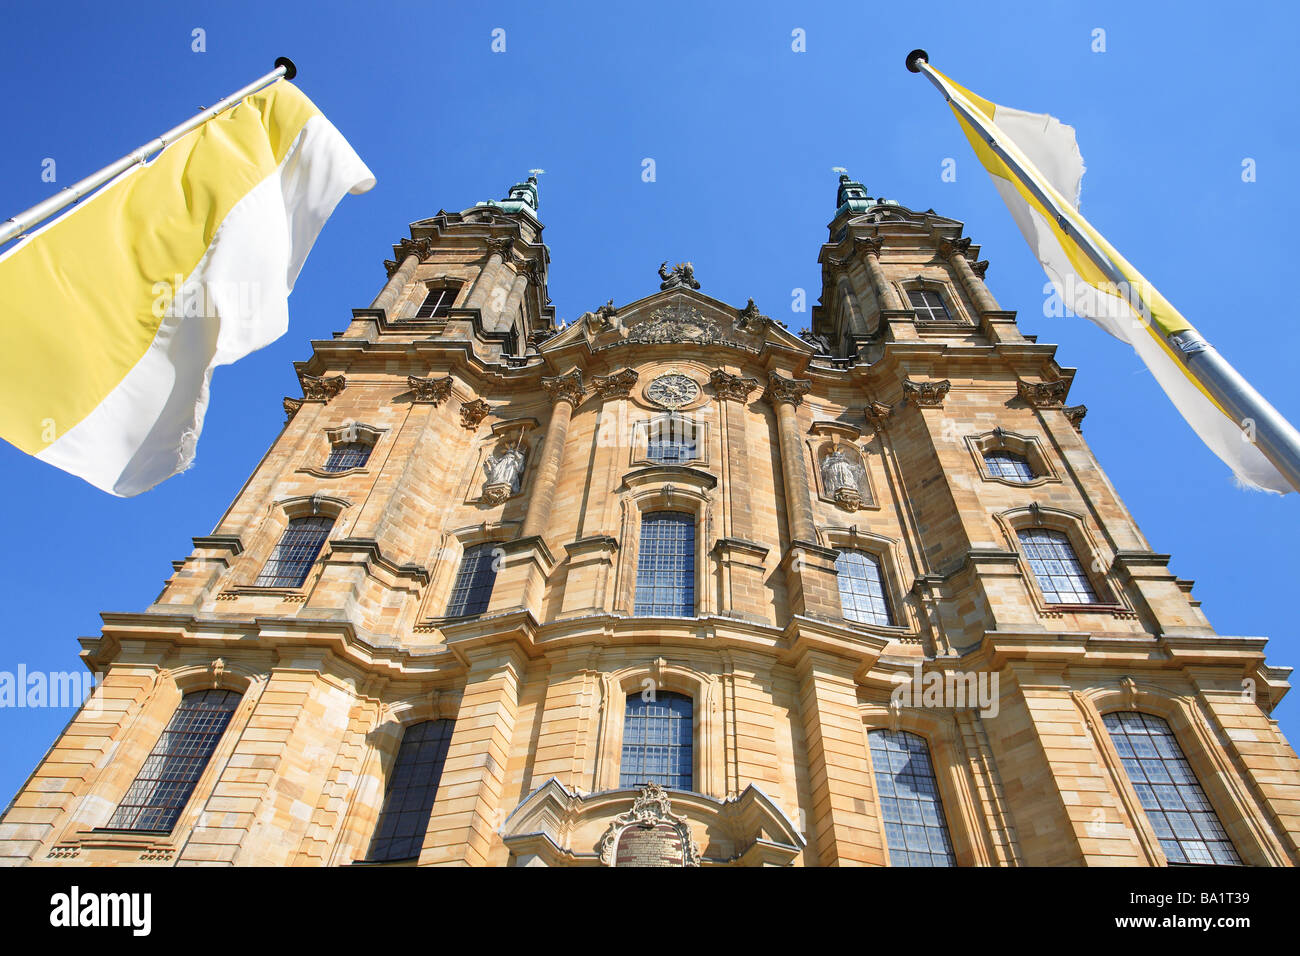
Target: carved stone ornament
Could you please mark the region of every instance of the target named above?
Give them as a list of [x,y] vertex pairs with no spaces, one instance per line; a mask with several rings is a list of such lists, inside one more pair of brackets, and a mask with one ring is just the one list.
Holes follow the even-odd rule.
[[815,355],[831,355],[833,354],[829,339],[825,335],[817,334],[809,330],[803,330],[798,333],[800,339],[809,344],[813,348]]
[[408,376],[408,384],[414,394],[413,401],[419,403],[431,403],[436,407],[450,396],[452,389],[452,376],[422,378],[414,376]]
[[959,255],[968,258],[968,254],[972,241],[970,237],[959,237],[957,238],[940,238],[938,245],[938,252],[945,258],[950,259]]
[[299,372],[299,378],[303,393],[304,401],[314,401],[327,402],[345,388],[346,381],[345,377],[341,375],[318,377]]
[[578,321],[586,321],[590,330],[594,334],[598,334],[613,327],[612,319],[619,313],[611,298],[606,304],[599,306],[596,310],[584,313],[580,316]]
[[514,241],[513,237],[505,237],[501,238],[488,238],[485,243],[490,255],[496,255],[505,260],[513,257],[513,245]]
[[491,410],[491,406],[485,401],[481,399],[474,399],[473,401],[462,404],[460,409],[462,426],[468,429],[475,429]]
[[610,866],[691,867],[700,865],[700,848],[692,838],[686,816],[673,814],[667,793],[657,783],[647,783],[642,788],[631,809],[615,818],[603,836],[598,846],[601,863]]
[[580,370],[574,369],[564,375],[542,378],[541,384],[550,396],[553,402],[564,400],[575,406],[580,404],[585,395],[585,391]]
[[649,383],[644,392],[644,397],[653,404],[666,409],[677,409],[689,404],[697,398],[700,393],[700,388],[694,380],[679,372],[671,372],[659,376]]
[[846,452],[842,446],[836,446],[822,459],[821,470],[823,485],[828,495],[843,509],[852,512],[861,507],[863,500],[863,489],[865,482],[865,469],[852,452]]
[[893,406],[879,402],[872,402],[865,407],[864,412],[865,419],[874,427],[878,429],[883,427],[888,419],[893,409]]
[[735,400],[743,403],[748,401],[748,397],[760,384],[757,379],[750,377],[742,377],[728,373],[721,369],[715,369],[710,374],[709,383],[718,398]]
[[547,341],[559,333],[560,330],[555,328],[540,328],[532,330],[528,335],[527,340],[529,347],[538,348]]
[[1036,408],[1055,407],[1062,407],[1069,391],[1070,383],[1066,378],[1049,382],[1028,382],[1024,380],[1017,380],[1017,388],[1018,396],[1028,404]]
[[852,255],[855,256],[864,254],[870,256],[879,256],[883,248],[883,240],[879,237],[855,237],[853,241],[853,248]]
[[701,287],[699,282],[695,280],[693,266],[690,262],[676,264],[670,272],[666,269],[668,261],[664,261],[659,268],[658,273],[662,281],[660,287],[661,291],[676,288],[688,288],[697,290]]
[[971,268],[973,273],[982,280],[985,278],[986,272],[989,265],[989,260],[980,260],[971,264]]
[[1063,412],[1070,423],[1077,431],[1081,431],[1081,424],[1087,412],[1087,406],[1083,404],[1078,405],[1063,407]]
[[950,387],[950,380],[915,382],[907,379],[903,383],[903,391],[905,399],[920,407],[942,407],[944,399],[949,391]]
[[676,302],[654,310],[647,320],[638,323],[630,329],[625,342],[631,344],[691,344],[705,346],[724,344],[739,344],[730,340],[725,329],[693,307],[682,302]]
[[483,500],[491,504],[499,504],[520,491],[522,476],[525,464],[525,456],[523,450],[517,446],[511,446],[503,449],[496,454],[488,457],[484,464],[486,479],[482,494]]
[[638,379],[638,373],[629,367],[608,376],[595,376],[592,381],[593,389],[600,397],[606,399],[627,397],[632,387]]
[[787,403],[797,407],[802,403],[803,396],[809,392],[812,384],[810,380],[786,378],[774,371],[770,371],[768,378],[768,385],[765,391],[764,396],[774,407],[783,403]]
[[291,421],[303,404],[303,400],[286,397],[283,400],[283,408],[286,415],[286,424]]
[[751,334],[760,335],[764,333],[772,320],[758,309],[753,298],[749,298],[746,307],[740,311],[736,325],[737,329]]

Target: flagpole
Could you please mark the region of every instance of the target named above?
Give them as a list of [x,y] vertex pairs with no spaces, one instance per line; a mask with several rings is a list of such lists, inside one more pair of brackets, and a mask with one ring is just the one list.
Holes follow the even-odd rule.
[[296,75],[296,67],[290,59],[282,57],[275,59],[275,69],[226,97],[213,106],[165,132],[126,156],[73,184],[38,204],[0,224],[0,246],[28,230],[134,166],[145,161],[148,157],[237,103],[246,96],[281,77],[292,80]]
[[[1197,331],[1190,329],[1165,336],[1171,352],[1183,367],[1242,429],[1243,440],[1250,441],[1296,490],[1300,492],[1300,432],[1275,408]],[[1062,206],[1023,167],[1018,158],[1010,153],[990,130],[984,119],[950,94],[928,62],[928,53],[919,49],[907,54],[906,64],[908,71],[925,75],[969,125],[981,132],[988,146],[1007,166],[1042,205],[1053,213],[1061,231],[1075,241],[1110,281],[1129,298],[1130,304],[1142,317],[1151,314],[1141,295],[1105,252],[1099,248],[1085,231],[1078,229]]]

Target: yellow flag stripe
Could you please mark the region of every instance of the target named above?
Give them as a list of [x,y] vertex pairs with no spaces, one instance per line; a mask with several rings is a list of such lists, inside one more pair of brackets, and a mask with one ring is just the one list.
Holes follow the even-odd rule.
[[0,258],[0,435],[26,453],[37,454],[94,410],[142,358],[157,334],[171,289],[196,268],[226,215],[251,189],[274,172],[309,119],[319,113],[308,98],[283,79],[263,89],[170,145],[146,167],[136,167]]

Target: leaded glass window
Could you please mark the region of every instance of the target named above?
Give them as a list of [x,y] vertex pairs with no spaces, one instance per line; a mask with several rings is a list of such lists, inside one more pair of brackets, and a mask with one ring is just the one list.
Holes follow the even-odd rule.
[[907,732],[881,729],[869,731],[869,741],[875,780],[880,802],[890,863],[894,866],[955,866],[956,862],[926,741],[918,735]]
[[1066,535],[1062,532],[1041,528],[1022,529],[1018,534],[1024,552],[1046,601],[1053,604],[1089,604],[1099,602],[1096,594],[1082,565],[1075,554]]
[[344,442],[333,445],[327,460],[324,466],[324,470],[330,472],[340,472],[355,468],[364,467],[371,453],[371,444],[364,442]]
[[410,859],[419,856],[435,800],[455,721],[441,719],[421,722],[406,728],[386,790],[383,807],[370,845],[367,861],[380,862]]
[[948,321],[950,317],[942,297],[938,291],[926,289],[913,289],[908,292],[910,303],[919,320],[926,321]]
[[669,789],[692,790],[693,758],[692,738],[693,702],[689,696],[660,690],[648,700],[646,694],[629,695],[626,703],[620,776],[620,787],[635,787],[651,781]]
[[1167,722],[1153,715],[1130,711],[1106,714],[1103,720],[1130,781],[1169,862],[1175,864],[1241,864],[1237,854]]
[[152,831],[170,831],[190,798],[241,698],[239,693],[223,690],[206,690],[186,694],[151,752],[107,824],[108,829]]
[[447,610],[447,617],[457,617],[482,614],[488,607],[497,572],[498,544],[487,543],[466,549],[459,567]]
[[695,615],[695,526],[693,515],[677,512],[653,512],[642,517],[637,569],[634,613],[639,616],[667,616],[690,617]]
[[416,313],[416,318],[436,318],[445,316],[454,303],[460,286],[450,284],[446,287],[430,288],[424,300]]
[[698,458],[696,427],[692,424],[676,415],[648,422],[647,427],[647,460],[658,463],[673,464],[691,461]]
[[305,580],[333,526],[334,518],[316,515],[291,519],[286,529],[255,582],[257,587],[300,587]]
[[850,620],[879,625],[888,626],[893,623],[885,593],[880,563],[875,557],[861,551],[845,549],[838,552],[836,560],[837,578],[843,616]]
[[1036,477],[1030,464],[1024,457],[1010,452],[1001,451],[985,455],[985,460],[990,476],[1005,479],[1009,481],[1021,483],[1030,482]]

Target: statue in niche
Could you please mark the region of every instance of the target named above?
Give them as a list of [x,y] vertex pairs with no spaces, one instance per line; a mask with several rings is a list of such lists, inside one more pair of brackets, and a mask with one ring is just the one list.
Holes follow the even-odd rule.
[[487,478],[483,490],[484,501],[494,504],[500,503],[520,491],[521,481],[525,460],[524,453],[515,445],[487,458],[484,464]]
[[821,467],[823,484],[827,494],[847,511],[855,511],[861,506],[863,497],[863,480],[865,476],[865,470],[859,461],[839,447],[834,447],[830,453],[823,459]]

